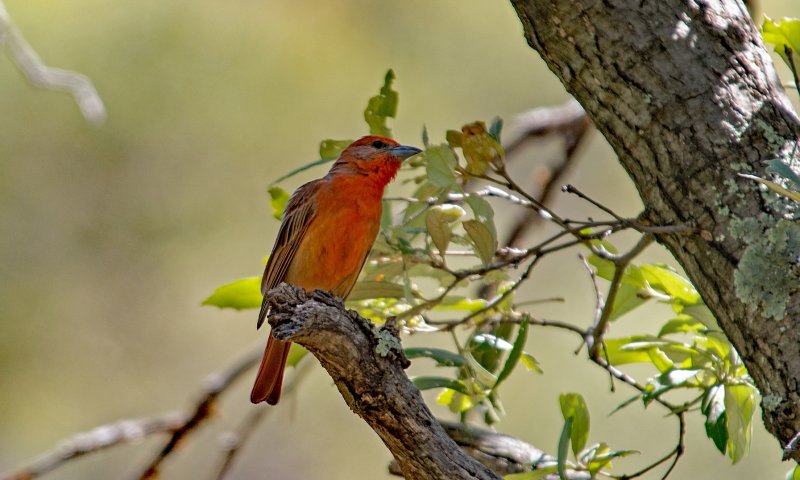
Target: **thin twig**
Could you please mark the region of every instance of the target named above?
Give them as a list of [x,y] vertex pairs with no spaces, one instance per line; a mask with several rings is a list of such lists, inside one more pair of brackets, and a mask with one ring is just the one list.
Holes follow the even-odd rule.
[[106,120],[106,111],[102,100],[90,79],[84,75],[71,71],[50,67],[44,64],[38,54],[27,41],[16,27],[2,1],[0,0],[0,46],[4,46],[10,58],[29,82],[34,86],[40,88],[59,91],[64,91],[72,95],[83,115],[90,123],[101,124]]
[[[262,420],[271,412],[276,409],[263,405],[249,409],[248,413],[236,430],[223,434],[224,456],[223,460],[217,473],[214,478],[221,480],[226,477],[235,459],[244,446],[252,436],[253,433]],[[284,398],[293,392],[312,369],[312,367],[316,363],[304,357],[295,368],[291,378],[284,384],[283,392]]]
[[205,389],[188,420],[179,428],[175,430],[167,444],[152,459],[139,477],[141,480],[156,478],[161,464],[175,449],[179,443],[196,429],[207,419],[213,415],[217,397],[223,392],[235,381],[256,364],[262,355],[262,348],[256,348],[241,357],[229,366],[221,371],[208,376],[205,381]]
[[188,417],[185,412],[169,412],[158,416],[136,419],[122,420],[109,424],[96,427],[89,431],[76,434],[70,438],[62,441],[52,450],[44,453],[16,471],[0,474],[0,480],[27,480],[39,477],[54,470],[69,461],[87,454],[100,451],[117,445],[136,442],[148,436],[155,434],[172,432],[180,428],[185,424]]

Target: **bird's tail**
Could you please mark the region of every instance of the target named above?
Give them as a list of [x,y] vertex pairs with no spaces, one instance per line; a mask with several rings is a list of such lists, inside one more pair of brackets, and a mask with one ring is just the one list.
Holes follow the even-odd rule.
[[252,403],[256,404],[265,401],[271,405],[277,404],[280,398],[284,370],[291,343],[275,339],[271,334],[270,336],[258,372],[250,397]]

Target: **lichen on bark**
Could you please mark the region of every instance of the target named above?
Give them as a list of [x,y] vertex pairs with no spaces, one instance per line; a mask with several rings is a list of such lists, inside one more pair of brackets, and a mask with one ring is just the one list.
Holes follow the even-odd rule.
[[752,309],[759,308],[767,317],[782,318],[791,294],[800,288],[800,223],[788,220],[781,220],[763,235],[755,239],[744,251],[735,274],[736,296]]

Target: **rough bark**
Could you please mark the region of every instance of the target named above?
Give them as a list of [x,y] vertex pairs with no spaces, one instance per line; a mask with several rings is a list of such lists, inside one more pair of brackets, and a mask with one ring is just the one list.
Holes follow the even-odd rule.
[[[698,236],[662,235],[658,237],[682,265],[744,361],[761,392],[763,416],[767,428],[785,447],[800,429],[800,280],[797,255],[800,251],[800,226],[797,221],[797,207],[780,201],[772,193],[762,193],[754,183],[736,176],[737,172],[766,176],[763,161],[779,157],[798,170],[798,156],[793,153],[800,128],[759,34],[742,3],[732,0],[511,0],[523,24],[525,38],[580,103],[615,150],[621,163],[635,184],[647,210],[647,217],[656,224],[694,223],[703,230]],[[788,454],[800,461],[797,450]]]
[[270,311],[269,322],[277,339],[295,341],[314,354],[332,378],[349,407],[367,422],[380,437],[393,455],[406,479],[500,479],[497,475],[462,450],[446,433],[425,404],[418,389],[410,382],[403,369],[409,365],[396,334],[390,326],[374,330],[371,323],[354,312],[345,310],[341,300],[327,293],[317,290],[310,294],[296,287],[282,284],[269,292]]

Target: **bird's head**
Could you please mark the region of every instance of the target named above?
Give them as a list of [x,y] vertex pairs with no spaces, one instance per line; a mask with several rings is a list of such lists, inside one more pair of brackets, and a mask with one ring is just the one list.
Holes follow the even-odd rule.
[[401,166],[402,161],[421,152],[419,148],[402,145],[391,139],[379,136],[365,136],[355,141],[345,148],[330,170],[330,174],[346,173],[370,177],[380,183],[386,184],[392,180]]

